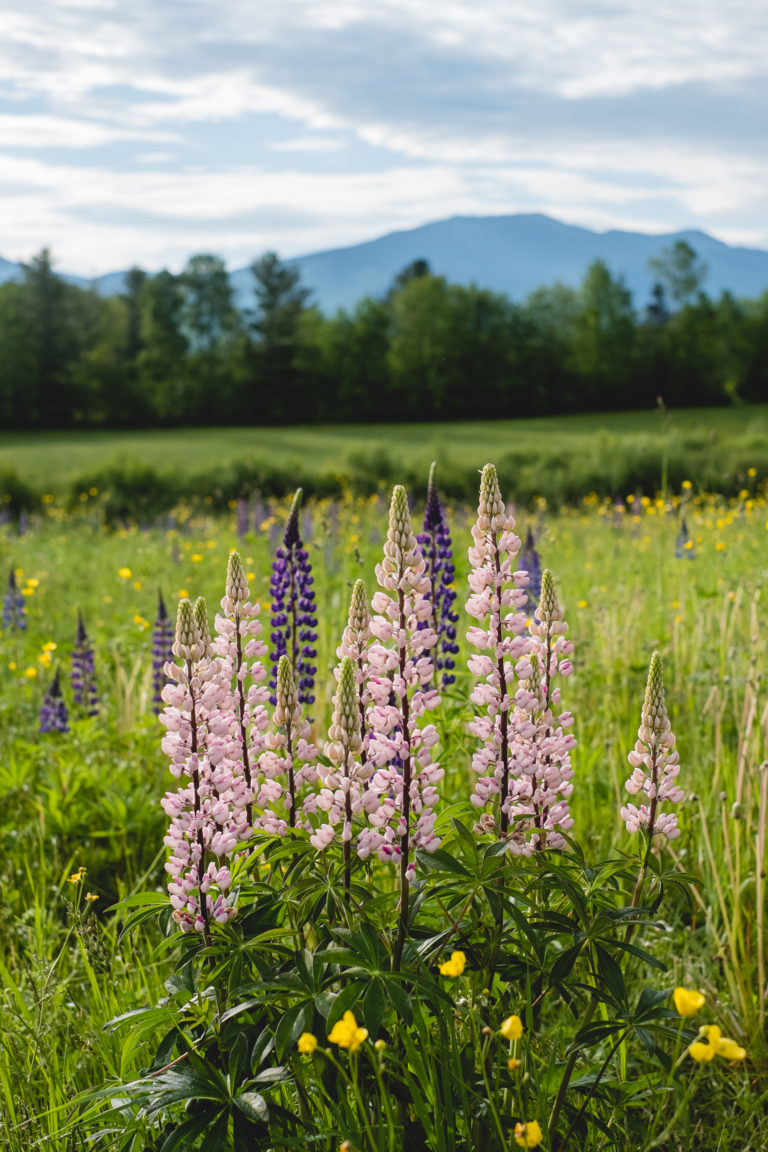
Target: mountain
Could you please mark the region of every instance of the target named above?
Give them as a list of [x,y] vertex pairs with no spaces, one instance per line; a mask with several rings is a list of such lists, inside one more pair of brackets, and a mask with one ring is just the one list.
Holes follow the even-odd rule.
[[[501,216],[479,217],[458,216],[405,231],[394,232],[364,243],[303,256],[286,262],[301,268],[303,282],[313,290],[315,300],[328,314],[341,307],[352,309],[364,295],[384,295],[395,275],[414,259],[427,259],[433,272],[457,283],[473,283],[521,300],[538,287],[558,282],[577,287],[591,261],[602,258],[615,274],[622,274],[638,308],[649,298],[653,280],[647,261],[678,240],[686,240],[710,268],[704,287],[712,297],[727,289],[737,296],[755,297],[768,289],[768,251],[730,246],[697,229],[657,235],[614,230],[602,233],[564,223],[539,213]],[[112,272],[89,282],[71,275],[65,278],[84,287],[89,283],[103,296],[122,291],[124,272]],[[237,303],[245,308],[253,303],[252,278],[248,267],[230,273]],[[20,276],[19,266],[0,259],[0,282]]]

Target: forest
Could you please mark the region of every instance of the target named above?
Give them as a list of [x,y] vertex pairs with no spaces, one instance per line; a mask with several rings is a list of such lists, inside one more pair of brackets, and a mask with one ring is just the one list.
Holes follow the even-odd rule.
[[181,273],[128,270],[121,293],[107,297],[74,285],[56,273],[48,249],[23,266],[22,279],[0,285],[0,424],[6,429],[114,428],[510,418],[543,414],[650,408],[661,398],[672,407],[760,402],[768,398],[768,290],[757,299],[738,299],[726,291],[714,300],[706,292],[706,267],[687,243],[679,242],[653,263],[654,287],[647,303],[636,302],[623,282],[600,260],[589,265],[578,289],[557,284],[541,287],[521,303],[477,286],[450,283],[419,259],[404,269],[381,298],[362,298],[353,310],[324,316],[296,268],[269,251],[252,263],[253,299],[238,308],[223,259],[210,253],[192,256]]

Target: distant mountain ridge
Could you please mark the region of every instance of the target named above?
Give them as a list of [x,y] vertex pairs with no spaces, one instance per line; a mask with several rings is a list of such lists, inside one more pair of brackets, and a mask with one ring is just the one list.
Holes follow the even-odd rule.
[[[756,297],[768,289],[768,251],[728,245],[697,229],[657,235],[615,230],[600,233],[540,214],[519,214],[502,216],[456,216],[353,245],[290,259],[286,263],[300,267],[304,284],[314,292],[313,300],[328,314],[340,308],[352,309],[363,296],[383,296],[397,272],[415,259],[426,259],[433,272],[457,283],[474,284],[521,300],[537,288],[559,282],[576,288],[592,260],[603,259],[614,274],[622,275],[639,309],[649,298],[653,280],[647,261],[678,240],[686,240],[710,268],[704,289],[714,297],[727,290],[740,297]],[[105,296],[122,291],[124,272],[115,272],[90,280],[66,274],[65,279],[82,287],[91,286]],[[253,304],[253,280],[247,266],[229,274],[239,307]],[[0,258],[0,283],[21,276],[20,266]]]

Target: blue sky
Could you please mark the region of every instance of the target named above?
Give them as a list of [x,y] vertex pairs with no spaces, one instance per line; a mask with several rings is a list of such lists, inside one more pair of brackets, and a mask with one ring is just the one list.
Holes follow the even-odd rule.
[[540,211],[593,228],[661,232],[697,226],[729,242],[768,248],[768,4],[754,0],[500,0],[2,0],[0,7],[0,256],[23,260],[47,244],[63,270],[90,276],[130,265],[180,268],[192,252],[217,251],[235,268],[270,247],[287,257],[352,243],[450,215]]

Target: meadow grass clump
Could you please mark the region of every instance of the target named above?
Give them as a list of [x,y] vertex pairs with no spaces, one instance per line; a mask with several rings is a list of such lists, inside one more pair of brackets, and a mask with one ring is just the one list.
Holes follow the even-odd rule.
[[[267,670],[274,644],[258,632],[272,604],[269,572],[292,511],[290,500],[262,501],[253,527],[210,505],[185,505],[161,528],[129,523],[105,532],[96,497],[67,512],[54,501],[22,537],[0,525],[0,546],[24,599],[28,628],[1,632],[0,867],[8,925],[0,947],[5,1001],[0,1053],[3,1145],[10,1149],[315,1147],[365,1149],[743,1148],[766,1143],[761,1083],[765,1070],[766,667],[761,634],[766,502],[753,477],[731,500],[681,484],[679,496],[625,492],[620,503],[590,493],[574,507],[552,510],[542,501],[514,517],[533,534],[542,571],[540,595],[532,599],[516,525],[489,467],[479,510],[448,503],[443,522],[455,547],[453,585],[430,575],[431,543],[418,540],[403,490],[388,503],[378,494],[315,501],[300,526],[315,595],[313,720],[298,695],[296,659],[282,652],[272,705]],[[99,709],[92,717],[70,708],[69,727],[36,739],[43,696],[73,651],[72,605],[81,610],[99,674]],[[158,587],[184,603],[173,660],[164,660],[151,626]],[[455,627],[456,666],[438,704],[434,661],[444,627]],[[159,688],[165,706],[166,758],[160,753],[152,692]],[[458,594],[449,614],[434,609],[441,586]],[[161,810],[169,759],[177,776]],[[472,619],[460,614],[471,574]],[[204,604],[222,600],[212,624]],[[367,593],[378,560],[379,592]]]

